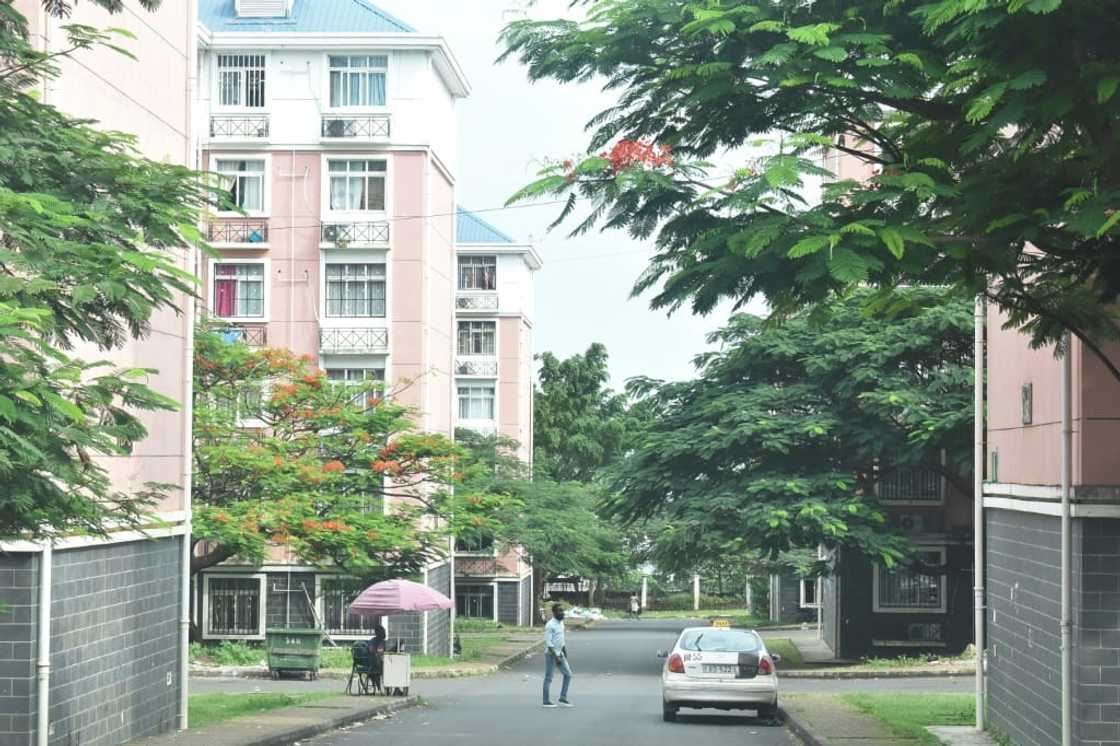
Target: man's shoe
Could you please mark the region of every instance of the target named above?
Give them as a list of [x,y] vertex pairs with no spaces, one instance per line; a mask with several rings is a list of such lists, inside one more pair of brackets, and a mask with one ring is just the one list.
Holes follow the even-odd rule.
[[558,706],[557,705],[551,702],[544,702],[541,707],[548,708],[555,708]]
[[575,707],[571,702],[564,698],[558,700],[560,706],[567,707]]

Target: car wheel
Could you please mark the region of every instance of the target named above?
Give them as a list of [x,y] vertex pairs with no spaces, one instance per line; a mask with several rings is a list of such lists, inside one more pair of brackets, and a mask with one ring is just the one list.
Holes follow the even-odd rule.
[[757,711],[757,716],[759,720],[774,722],[777,720],[778,712],[777,704],[763,705],[759,705]]
[[677,718],[677,708],[667,703],[663,703],[663,720],[666,722],[675,722]]

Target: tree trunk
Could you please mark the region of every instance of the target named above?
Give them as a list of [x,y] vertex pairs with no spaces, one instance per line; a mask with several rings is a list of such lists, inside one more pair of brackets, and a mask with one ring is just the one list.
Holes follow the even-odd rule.
[[202,570],[210,568],[234,556],[235,552],[219,545],[215,547],[208,553],[201,555],[192,555],[191,564],[191,571],[192,577]]
[[594,578],[590,578],[589,583],[588,600],[587,607],[593,607],[595,603],[595,597],[598,581]]

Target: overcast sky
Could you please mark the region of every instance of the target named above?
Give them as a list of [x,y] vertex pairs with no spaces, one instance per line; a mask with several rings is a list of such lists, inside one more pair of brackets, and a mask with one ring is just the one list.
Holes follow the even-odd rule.
[[[541,160],[585,152],[588,140],[583,124],[614,100],[595,85],[529,83],[523,67],[514,60],[498,66],[494,61],[500,52],[496,37],[504,24],[503,13],[519,4],[518,0],[372,0],[376,4],[423,32],[444,35],[462,64],[473,87],[472,96],[459,104],[460,156],[458,199],[466,208],[478,210],[501,207],[509,196],[532,179]],[[611,358],[612,386],[621,387],[627,378],[638,375],[675,380],[691,375],[691,357],[705,348],[704,336],[726,319],[726,312],[700,319],[682,311],[669,318],[648,308],[648,297],[630,300],[629,293],[652,251],[621,233],[593,233],[569,240],[564,230],[546,231],[559,206],[541,206],[482,213],[484,218],[517,239],[532,240],[546,264],[537,277],[536,352],[550,351],[562,357],[584,350],[591,342],[605,343]],[[568,0],[541,0],[532,8],[532,16],[556,18],[567,13]]]

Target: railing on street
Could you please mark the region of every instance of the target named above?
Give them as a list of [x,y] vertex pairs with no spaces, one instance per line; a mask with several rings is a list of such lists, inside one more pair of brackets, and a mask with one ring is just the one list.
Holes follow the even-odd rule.
[[269,138],[270,122],[268,115],[213,115],[210,120],[210,137],[215,138],[260,139]]
[[388,329],[380,328],[325,328],[320,330],[320,348],[323,353],[386,353],[388,349]]
[[468,311],[479,310],[497,310],[499,307],[499,298],[497,294],[492,292],[459,292],[456,297],[456,309]]
[[347,223],[324,223],[321,227],[321,242],[326,243],[343,245],[360,244],[385,244],[389,242],[390,232],[389,222],[349,222]]
[[231,221],[215,221],[208,224],[207,229],[207,241],[214,244],[255,244],[268,242],[268,222],[263,220],[247,221]]
[[365,139],[388,138],[390,134],[390,118],[388,114],[357,115],[337,114],[331,114],[322,116],[321,137],[325,139]]

